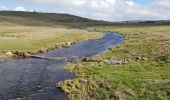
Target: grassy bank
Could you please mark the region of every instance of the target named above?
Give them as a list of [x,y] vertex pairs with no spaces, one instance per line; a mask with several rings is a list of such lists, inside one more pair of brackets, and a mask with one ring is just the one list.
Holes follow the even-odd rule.
[[[24,26],[16,24],[12,24],[12,25],[9,23],[2,24],[1,22],[0,27],[0,51],[2,52],[5,51],[11,51],[9,50],[16,51],[27,52],[32,53],[43,52],[56,48],[60,48],[66,44],[68,42],[72,43],[74,42],[78,42],[86,40],[98,38],[102,37],[102,34],[100,33],[94,33],[86,32],[85,30],[71,29],[63,27],[57,26],[59,27],[50,27],[32,26]],[[3,56],[1,52],[1,58]]]
[[0,58],[7,58],[11,56],[11,52],[10,54],[9,51],[16,51],[32,53],[45,52],[52,49],[58,48],[67,47],[67,44],[71,44],[77,42],[83,41],[91,39],[101,38],[103,36],[102,33],[94,32],[88,32],[85,30],[78,29],[72,28],[74,25],[79,25],[84,23],[89,24],[93,22],[99,22],[97,21],[96,21],[79,17],[66,14],[43,13],[31,12],[20,12],[4,11],[0,11]]
[[[68,80],[61,82],[57,85],[59,87],[69,95],[70,99],[75,100],[81,100],[79,99],[86,100],[90,99],[93,100],[110,100],[114,99],[127,100],[169,100],[170,98],[170,38],[170,25],[160,25],[162,26],[154,25],[128,25],[130,26],[124,25],[118,26],[105,26],[91,27],[89,28],[105,31],[120,32],[125,38],[125,43],[116,46],[110,47],[108,52],[100,54],[99,56],[94,56],[93,59],[97,59],[102,62],[88,62],[74,63],[67,66],[66,69],[77,75],[77,79],[72,80]],[[117,60],[119,61],[124,60],[128,60],[129,62],[125,64],[113,64],[108,61]]]

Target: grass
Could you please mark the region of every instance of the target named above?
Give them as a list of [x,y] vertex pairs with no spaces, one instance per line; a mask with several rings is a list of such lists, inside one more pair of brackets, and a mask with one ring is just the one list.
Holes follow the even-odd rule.
[[[57,84],[57,86],[67,93],[72,100],[110,100],[114,99],[127,100],[169,100],[170,98],[170,54],[170,23],[157,23],[153,24],[151,23],[129,24],[115,24],[102,21],[96,21],[66,14],[55,14],[49,13],[49,14],[33,12],[22,12],[0,11],[0,58],[3,58],[7,56],[2,52],[10,50],[34,53],[42,51],[47,51],[50,49],[59,48],[63,46],[68,42],[76,42],[91,39],[99,38],[103,35],[100,33],[93,33],[87,32],[83,30],[77,29],[73,29],[72,27],[88,29],[95,29],[103,31],[109,31],[121,33],[125,37],[125,42],[119,45],[111,47],[108,52],[100,54],[98,57],[94,57],[92,58],[103,60],[108,60],[112,59],[121,60],[129,59],[132,61],[130,63],[122,65],[111,64],[105,63],[89,62],[73,63],[68,65],[66,69],[75,74],[77,78],[73,80],[66,80]],[[141,56],[148,59],[144,61],[140,61],[135,58]]]
[[157,57],[165,55],[169,55],[170,53],[170,26],[151,26],[133,27],[128,27],[125,26],[121,27],[113,27],[99,28],[100,30],[104,30],[115,31],[121,33],[125,36],[126,41],[125,43],[120,45],[121,46],[114,47],[112,48],[113,52],[115,49],[116,51],[119,50],[119,51],[124,50],[128,51],[132,55],[142,55],[147,57],[151,60],[155,59]]
[[[93,99],[103,99],[101,98],[108,99],[114,99],[119,98],[119,99],[123,97],[129,99],[128,98],[139,100],[144,100],[142,99],[151,100],[159,99],[168,100],[168,96],[170,88],[169,86],[170,82],[170,76],[169,72],[170,68],[169,69],[170,64],[161,65],[155,62],[146,63],[136,63],[138,62],[126,65],[108,65],[110,64],[101,65],[94,63],[82,63],[80,68],[80,70],[74,70],[73,72],[78,76],[78,80],[81,79],[88,80],[89,77],[93,77],[92,81],[94,81],[91,83],[95,83],[96,87],[94,87],[95,89],[96,90],[92,92],[92,95],[88,94],[86,96]],[[70,96],[77,94],[78,95],[81,88],[74,88],[76,89],[72,89],[67,93],[71,93]],[[84,85],[88,88],[86,88],[86,91],[90,91],[92,89],[87,87],[88,83]],[[104,80],[102,84],[103,85],[97,84]],[[80,83],[79,82],[80,86],[82,85],[81,81]],[[118,95],[117,92],[121,92]],[[124,97],[123,94],[127,95]],[[73,82],[75,81],[77,80],[73,80]],[[82,94],[82,96],[84,95],[86,94]],[[81,98],[77,98],[75,99],[79,99]]]
[[[93,62],[74,63],[67,66],[66,69],[73,73],[77,76],[77,79],[61,82],[57,85],[63,90],[67,92],[71,100],[89,99],[94,100],[113,100],[117,99],[124,100],[169,100],[170,98],[170,50],[170,25],[159,25],[161,26],[153,25],[139,25],[137,26],[133,25],[125,26],[127,25],[116,26],[112,26],[105,26],[87,27],[91,29],[95,29],[103,31],[107,31],[118,32],[122,34],[125,38],[125,42],[119,45],[111,47],[109,51],[105,53],[101,53],[99,57],[94,57],[92,58],[106,60],[113,59],[122,60],[127,59],[131,59],[130,63],[122,65],[110,64],[106,63],[102,64]],[[138,56],[142,56],[148,59],[144,61],[139,61],[136,59]],[[73,84],[67,84],[71,82]],[[76,82],[76,84],[73,83]]]
[[87,32],[83,30],[74,29],[70,29],[62,27],[58,27],[54,28],[54,27],[28,26],[15,25],[9,26],[8,24],[6,25],[2,25],[1,23],[0,28],[0,51],[6,51],[11,50],[18,51],[35,53],[41,50],[41,49],[45,49],[56,48],[56,46],[60,46],[65,44],[67,42],[77,42],[86,40],[91,39],[99,38],[103,35],[99,33],[93,33]]
[[[32,53],[45,52],[52,49],[59,48],[66,46],[66,43],[69,42],[71,43],[83,41],[91,39],[101,38],[103,36],[101,33],[97,32],[87,32],[86,30],[71,28],[73,27],[69,25],[69,23],[73,23],[72,22],[71,20],[76,19],[76,18],[81,21],[86,20],[90,21],[89,19],[85,19],[78,17],[70,15],[62,14],[48,14],[42,13],[20,12],[0,11],[0,58],[4,58],[9,57],[3,53],[7,51],[16,51]],[[62,21],[60,20],[65,20],[64,24],[58,23]],[[66,23],[68,23],[68,24],[67,26]]]
[[21,25],[38,26],[49,26],[53,27],[57,25],[59,25],[80,28],[80,27],[85,26],[102,25],[106,25],[111,24],[111,23],[103,21],[98,21],[90,19],[80,17],[68,14],[64,14],[48,13],[32,12],[25,12],[9,11],[0,11],[0,21],[4,21],[6,22],[11,21],[9,22],[16,23]]

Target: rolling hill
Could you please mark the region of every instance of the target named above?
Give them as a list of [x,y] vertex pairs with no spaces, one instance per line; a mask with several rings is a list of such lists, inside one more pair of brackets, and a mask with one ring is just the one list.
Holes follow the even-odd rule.
[[68,14],[51,13],[47,13],[33,12],[27,12],[11,11],[0,11],[0,22],[9,22],[21,24],[26,25],[46,25],[44,26],[49,25],[47,26],[51,25],[53,26],[58,25],[62,25],[76,27],[84,26],[95,25],[106,25],[111,24],[111,22],[99,21],[94,20],[80,17]]

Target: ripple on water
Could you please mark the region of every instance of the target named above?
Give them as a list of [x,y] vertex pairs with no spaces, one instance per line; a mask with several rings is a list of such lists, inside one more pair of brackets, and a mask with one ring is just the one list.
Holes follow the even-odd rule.
[[[66,95],[61,91],[55,87],[56,83],[60,81],[62,81],[66,79],[73,79],[74,75],[64,70],[64,66],[68,63],[60,59],[59,61],[54,60],[36,59],[32,58],[28,58],[26,59],[16,59],[0,60],[0,84],[1,82],[0,89],[0,99],[5,100],[12,99],[10,100],[15,100],[17,99],[15,98],[20,98],[22,100],[63,100],[67,99]],[[53,50],[49,52],[37,55],[52,57],[67,57],[68,59],[74,56],[82,57],[83,56],[90,56],[95,55],[106,50],[109,46],[121,43],[123,40],[122,36],[119,34],[107,32],[105,36],[103,38],[95,40],[91,40],[73,45],[71,48],[66,48],[55,50]]]

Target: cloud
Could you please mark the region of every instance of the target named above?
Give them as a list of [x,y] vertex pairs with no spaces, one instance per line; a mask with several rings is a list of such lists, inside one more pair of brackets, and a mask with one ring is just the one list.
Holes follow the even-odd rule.
[[[33,4],[38,5],[36,6],[43,4],[43,5],[52,6],[58,8],[63,8],[68,10],[62,12],[64,12],[69,13],[85,17],[96,19],[113,21],[132,20],[157,20],[164,19],[162,20],[170,19],[170,4],[169,0],[153,0],[149,3],[148,4],[146,3],[141,4],[137,2],[134,1],[136,0],[21,0],[15,0],[15,1],[27,3],[28,5],[28,3],[32,5]],[[18,7],[17,10],[26,10],[22,7]]]
[[126,1],[126,3],[130,6],[134,6],[134,2],[132,1]]
[[15,9],[15,11],[34,11],[31,9],[26,9],[22,6],[17,6]]
[[5,7],[7,6],[0,6],[0,10],[7,10],[9,9]]
[[27,11],[24,7],[20,6],[19,6],[14,9],[17,11]]

